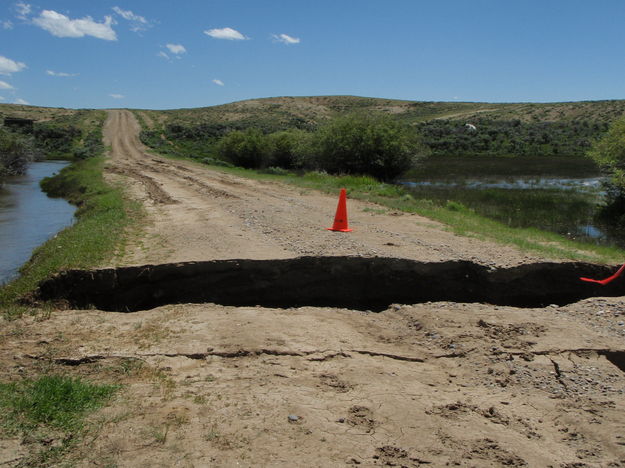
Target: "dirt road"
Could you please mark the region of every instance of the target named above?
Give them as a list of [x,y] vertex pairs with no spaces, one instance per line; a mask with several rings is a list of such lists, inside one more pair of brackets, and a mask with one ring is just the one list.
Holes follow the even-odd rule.
[[[83,441],[72,457],[77,466],[163,467],[298,466],[434,466],[625,467],[625,301],[621,298],[591,298],[575,304],[536,309],[444,302],[392,306],[380,313],[333,308],[295,308],[231,307],[214,304],[175,304],[128,314],[95,310],[58,310],[45,322],[28,318],[2,324],[0,343],[3,379],[35,375],[43,369],[85,376],[93,380],[126,384],[114,401],[96,416],[102,427],[98,436]],[[303,256],[386,256],[426,261],[469,260],[488,266],[509,266],[541,260],[507,247],[453,235],[439,224],[418,216],[395,213],[375,205],[349,200],[351,234],[325,231],[331,224],[338,199],[298,188],[240,178],[149,154],[137,139],[138,125],[130,111],[111,111],[105,127],[106,141],[112,147],[108,169],[110,180],[123,183],[131,195],[145,204],[148,220],[147,233],[133,241],[117,265],[232,259],[276,259]],[[19,459],[37,448],[15,439],[0,441],[0,462]]]

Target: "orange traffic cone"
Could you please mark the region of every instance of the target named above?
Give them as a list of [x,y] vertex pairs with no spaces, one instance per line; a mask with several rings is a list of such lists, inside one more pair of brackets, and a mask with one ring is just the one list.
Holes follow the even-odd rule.
[[326,228],[327,230],[345,232],[349,232],[353,230],[348,228],[347,214],[346,203],[346,189],[342,188],[340,193],[339,200],[335,217],[333,227],[331,228]]

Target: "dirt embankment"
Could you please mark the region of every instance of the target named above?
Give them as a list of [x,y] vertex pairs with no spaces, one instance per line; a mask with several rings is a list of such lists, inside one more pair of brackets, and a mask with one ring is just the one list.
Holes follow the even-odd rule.
[[[565,305],[520,308],[500,305],[443,301],[392,305],[378,313],[333,306],[272,307],[240,302],[247,305],[170,304],[130,313],[96,310],[58,310],[45,322],[29,318],[2,324],[0,343],[3,380],[35,375],[45,369],[127,384],[115,401],[97,416],[103,420],[99,436],[83,441],[75,454],[78,466],[279,466],[440,466],[625,467],[625,325],[625,302],[622,297],[594,298]],[[466,261],[481,269],[512,267],[542,261],[514,249],[450,234],[441,225],[418,216],[395,213],[362,202],[348,201],[351,234],[325,231],[332,222],[337,199],[309,191],[237,177],[148,154],[137,139],[138,125],[128,111],[110,111],[105,137],[112,148],[108,170],[111,180],[123,182],[131,195],[144,202],[150,224],[112,267],[227,259],[270,260],[333,256],[385,257],[427,262]],[[0,462],[17,459],[38,447],[15,439],[0,441]],[[255,284],[280,278],[271,265],[253,280]],[[337,277],[329,263],[328,273],[337,283],[350,274],[347,261]],[[305,290],[308,285],[285,281],[285,288]],[[146,295],[156,294],[149,281],[141,284]],[[440,288],[440,276],[431,275],[432,289]],[[504,297],[509,284],[501,283],[499,297]],[[219,278],[227,282],[227,270]]]

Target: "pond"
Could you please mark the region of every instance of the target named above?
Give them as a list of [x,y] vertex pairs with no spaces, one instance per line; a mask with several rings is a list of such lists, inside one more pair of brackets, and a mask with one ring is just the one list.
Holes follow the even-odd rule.
[[477,158],[437,157],[426,160],[417,171],[410,174],[410,180],[402,181],[415,198],[430,200],[441,206],[465,206],[484,216],[501,222],[512,227],[532,227],[557,233],[576,240],[625,248],[625,234],[597,221],[596,216],[604,195],[601,175],[598,168],[586,158],[515,158],[481,157]]
[[69,163],[62,161],[46,161],[31,164],[26,174],[7,178],[0,189],[0,285],[5,283],[15,278],[21,265],[29,259],[34,249],[55,235],[64,228],[72,224],[74,217],[75,207],[62,199],[49,197],[41,190],[39,183],[43,178],[48,177],[59,171]]

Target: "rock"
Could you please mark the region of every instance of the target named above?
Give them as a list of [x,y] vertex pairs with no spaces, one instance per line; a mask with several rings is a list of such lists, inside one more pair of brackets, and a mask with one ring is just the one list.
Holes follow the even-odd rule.
[[296,422],[300,420],[299,416],[291,414],[292,415],[288,415],[288,421],[292,423],[292,422]]

